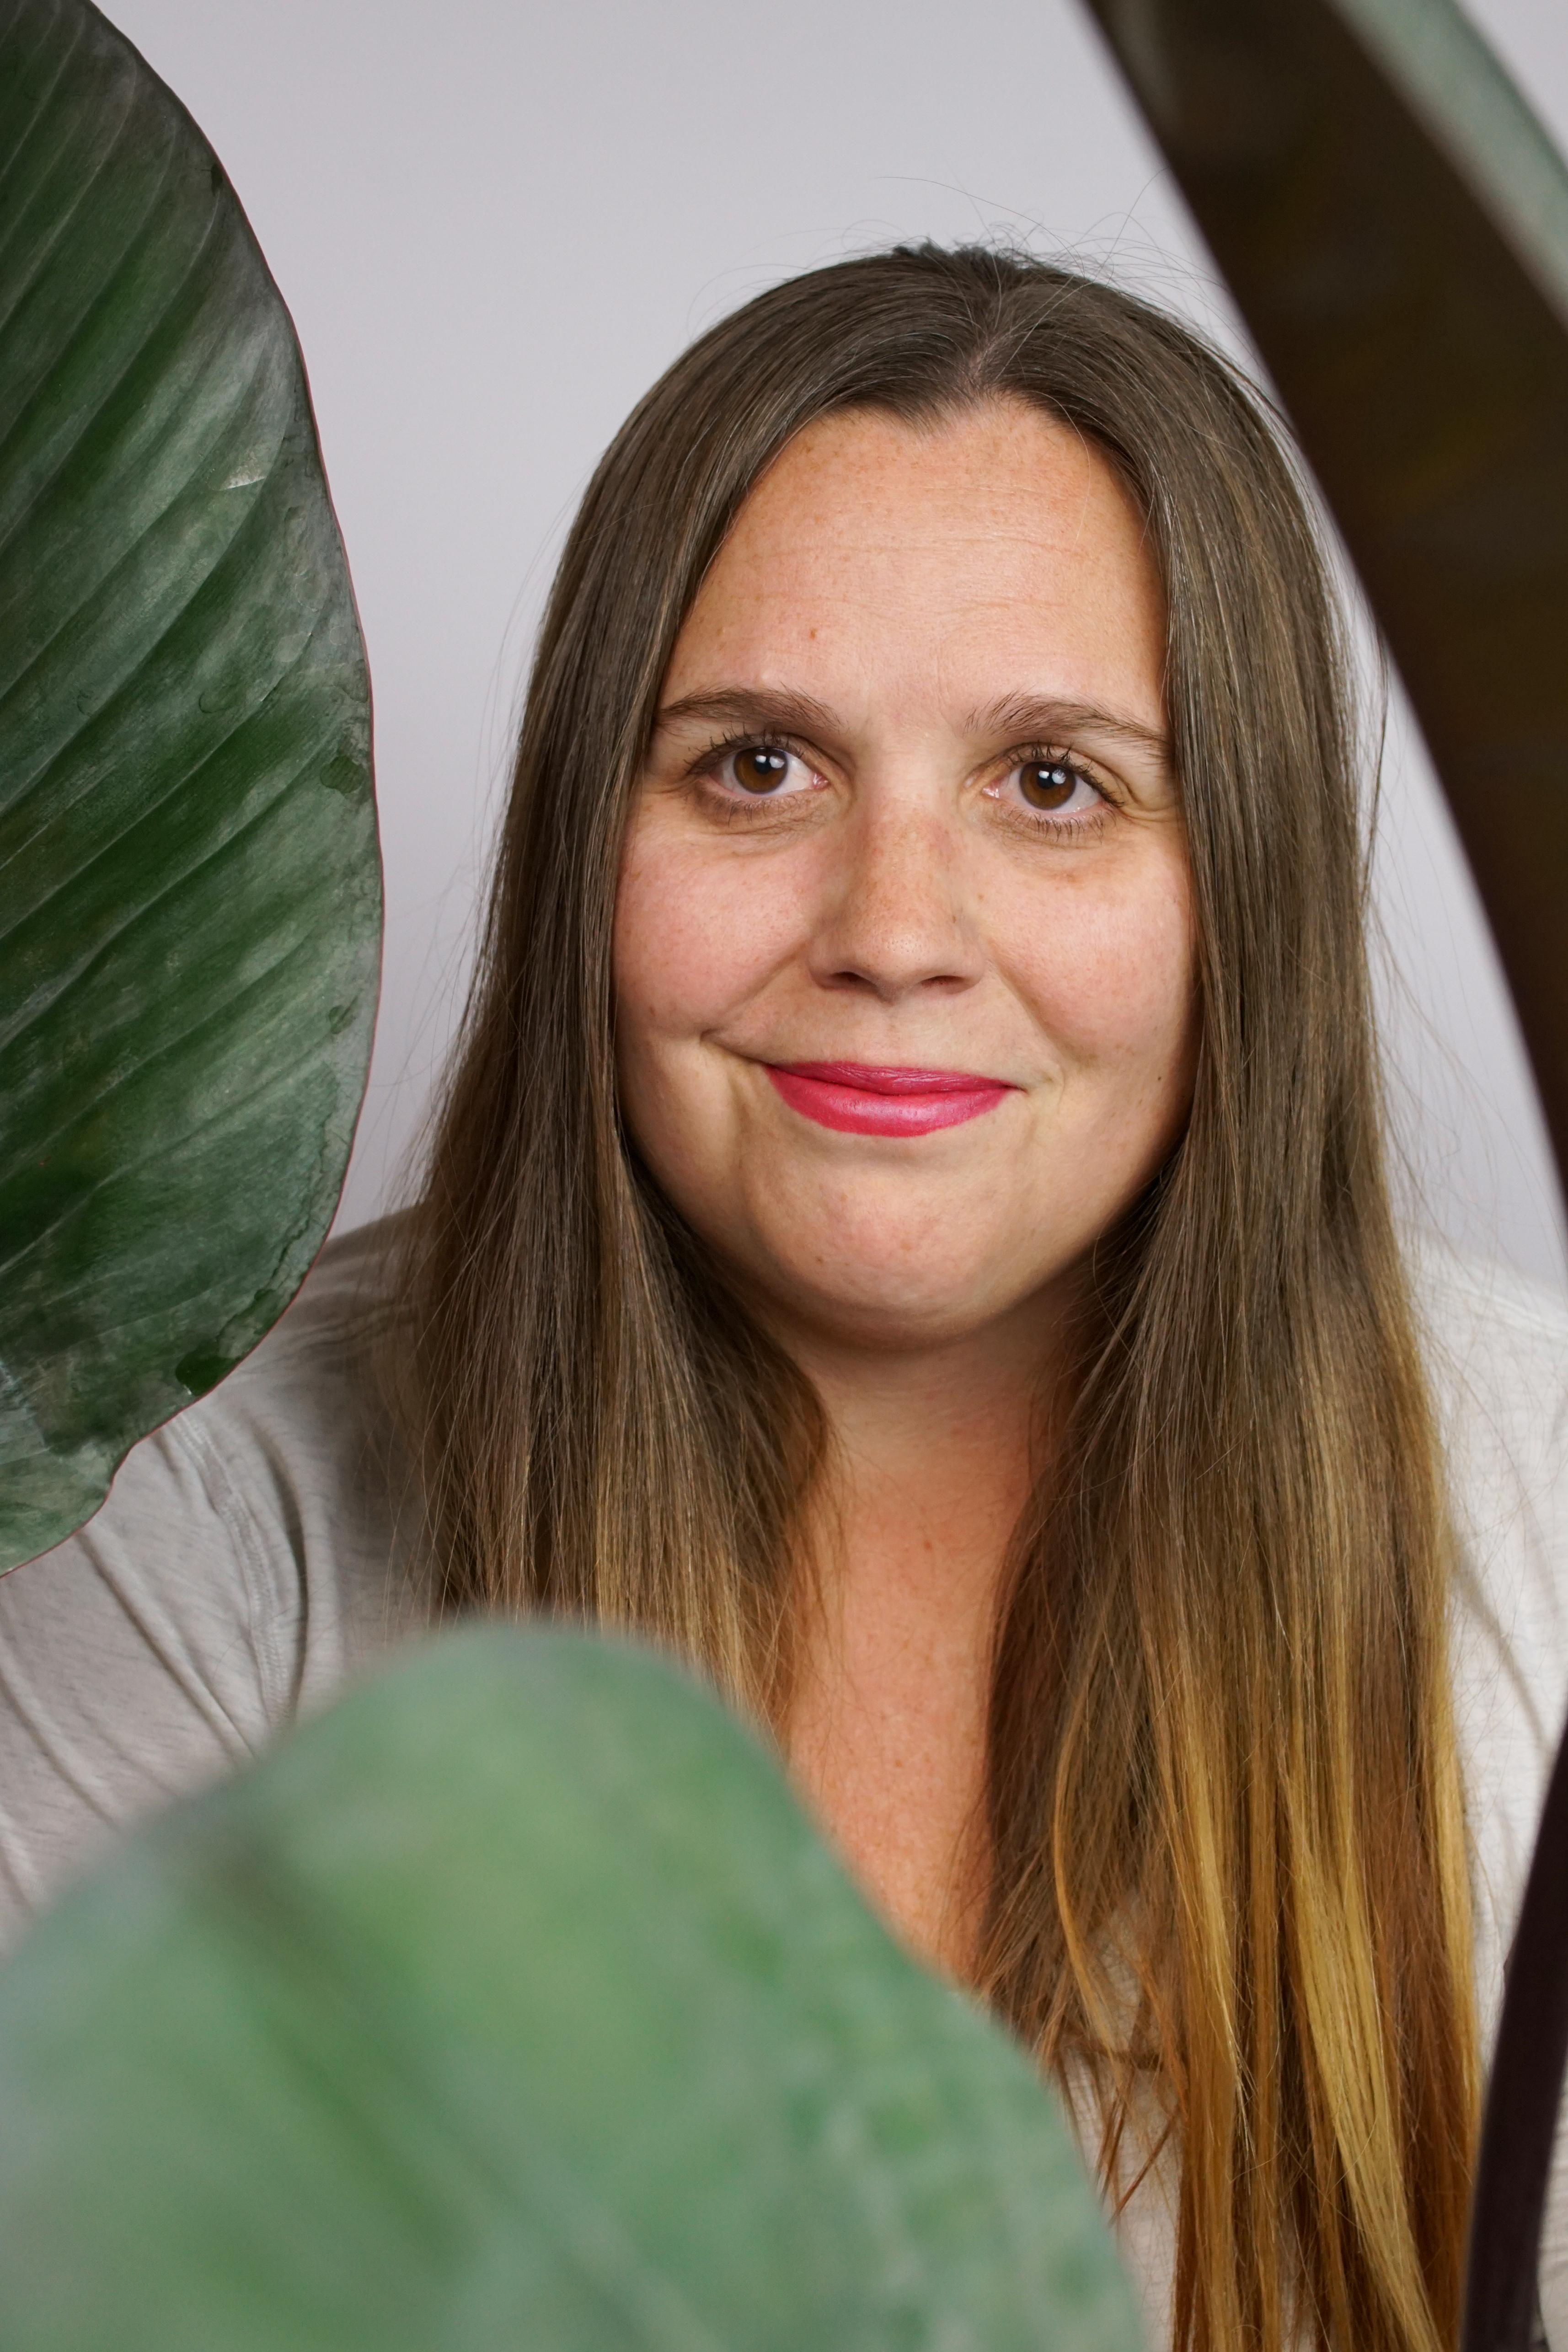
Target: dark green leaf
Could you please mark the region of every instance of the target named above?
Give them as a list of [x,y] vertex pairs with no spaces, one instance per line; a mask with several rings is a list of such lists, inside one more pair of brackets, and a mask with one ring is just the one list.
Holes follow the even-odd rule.
[[249,1777],[154,1828],[37,1930],[0,1983],[0,2342],[22,2352],[1136,2352],[1132,2304],[1065,2124],[1022,2055],[964,2000],[914,1967],[868,1914],[751,1740],[662,1663],[574,1636],[494,1630],[447,1639],[343,1703]]
[[1453,0],[1091,0],[1247,320],[1345,538],[1410,694],[1487,907],[1533,1062],[1561,1169],[1568,1165],[1568,184],[1562,162]]
[[57,1541],[95,1507],[128,1444],[214,1381],[267,1331],[296,1288],[330,1223],[362,1089],[376,992],[380,907],[364,657],[292,327],[220,166],[180,105],[86,0],[0,0],[0,1567]]

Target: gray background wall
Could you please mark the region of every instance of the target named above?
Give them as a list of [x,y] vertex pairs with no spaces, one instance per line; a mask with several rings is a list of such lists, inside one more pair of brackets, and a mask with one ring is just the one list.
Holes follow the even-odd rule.
[[[762,286],[812,263],[902,237],[1003,236],[1078,257],[1242,342],[1180,203],[1076,0],[107,0],[110,13],[191,108],[227,166],[298,325],[371,655],[389,914],[383,999],[372,1080],[340,1223],[374,1215],[409,1145],[461,998],[471,918],[531,630],[564,524],[598,454],[633,400],[695,331]],[[1562,1213],[1528,1075],[1486,932],[1420,745],[1396,701],[1386,758],[1377,864],[1381,985],[1396,1107],[1415,1195],[1454,1236],[1555,1282],[1565,1278]],[[1562,144],[1568,147],[1568,10],[1560,0],[1474,0],[1473,11]]]

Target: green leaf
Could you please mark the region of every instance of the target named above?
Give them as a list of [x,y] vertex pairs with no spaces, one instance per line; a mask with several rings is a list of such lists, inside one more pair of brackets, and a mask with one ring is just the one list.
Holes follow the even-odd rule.
[[1066,2125],[1022,2054],[961,1998],[914,1966],[864,1908],[752,1740],[660,1661],[571,1635],[493,1629],[446,1638],[345,1701],[253,1773],[148,1832],[37,1929],[0,1983],[0,2342],[22,2352],[1136,2352],[1133,2305]]
[[1568,1170],[1568,174],[1545,135],[1454,0],[1091,0],[1252,332],[1365,585],[1416,712],[1489,914],[1530,1052],[1561,1170]]
[[365,661],[292,326],[223,172],[188,116],[120,36],[84,0],[0,0],[0,1568],[56,1542],[96,1507],[129,1444],[221,1377],[281,1313],[321,1243],[340,1191],[366,1069],[376,992],[380,905]]

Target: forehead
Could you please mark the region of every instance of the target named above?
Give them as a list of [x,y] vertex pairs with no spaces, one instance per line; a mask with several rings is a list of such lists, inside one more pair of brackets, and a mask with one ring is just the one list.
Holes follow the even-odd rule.
[[1026,688],[1098,704],[1107,698],[1159,723],[1165,638],[1163,600],[1139,514],[1108,461],[1079,434],[1023,401],[998,400],[918,426],[871,410],[822,418],[797,436],[751,492],[705,583],[678,641],[666,692],[678,696],[722,673],[769,684],[804,684],[806,673],[839,698],[892,687],[985,701]]

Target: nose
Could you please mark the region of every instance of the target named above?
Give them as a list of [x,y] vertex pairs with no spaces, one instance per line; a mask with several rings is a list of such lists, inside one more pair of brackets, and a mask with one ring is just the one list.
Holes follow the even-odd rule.
[[976,984],[984,968],[983,943],[963,878],[963,844],[942,814],[927,806],[879,795],[862,806],[836,840],[837,857],[810,945],[809,961],[813,977],[825,987],[868,991],[884,1003],[894,1003],[923,989],[953,993]]

